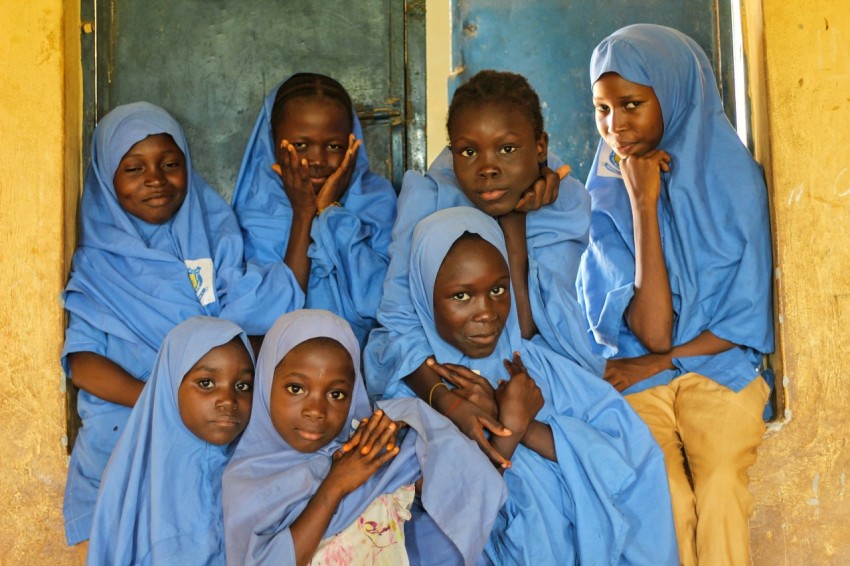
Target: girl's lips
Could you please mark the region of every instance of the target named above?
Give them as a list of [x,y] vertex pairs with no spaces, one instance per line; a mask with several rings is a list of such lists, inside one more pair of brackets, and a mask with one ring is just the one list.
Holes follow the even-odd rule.
[[486,202],[492,202],[498,200],[508,193],[508,189],[501,188],[499,189],[492,189],[480,191],[477,192],[478,197],[482,200]]
[[296,429],[296,433],[302,438],[309,441],[314,441],[321,440],[324,436],[324,432],[319,432],[301,429]]
[[467,338],[472,342],[481,345],[488,345],[492,344],[498,340],[499,334],[498,332],[494,332],[496,333],[470,336]]

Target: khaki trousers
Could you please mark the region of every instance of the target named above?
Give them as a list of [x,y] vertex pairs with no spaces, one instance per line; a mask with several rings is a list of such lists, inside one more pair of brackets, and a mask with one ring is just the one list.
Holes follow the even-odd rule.
[[760,376],[737,394],[703,375],[687,373],[667,384],[626,396],[627,400],[647,424],[663,451],[668,475],[681,564],[688,566],[744,566],[750,564],[750,546],[748,521],[754,506],[754,499],[747,489],[749,481],[748,470],[756,460],[756,453],[766,428],[761,416],[769,395],[769,387]]

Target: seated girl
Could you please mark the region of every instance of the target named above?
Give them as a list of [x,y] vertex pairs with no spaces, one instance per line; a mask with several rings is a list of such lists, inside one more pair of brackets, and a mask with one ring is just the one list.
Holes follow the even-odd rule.
[[348,93],[335,79],[314,73],[298,73],[275,87],[266,98],[247,146],[231,204],[244,234],[246,257],[265,263],[286,263],[306,295],[305,307],[331,310],[348,320],[362,345],[373,327],[387,265],[390,233],[396,212],[396,194],[389,181],[370,171],[365,149],[362,145],[363,133]]
[[[223,477],[227,564],[366,564],[475,563],[480,556],[497,513],[505,498],[504,481],[472,442],[460,435],[448,421],[417,400],[383,402],[376,411],[370,406],[360,372],[360,348],[347,322],[326,310],[301,310],[282,316],[266,336],[257,365],[255,413]],[[410,517],[415,483],[421,483],[421,503],[426,514],[417,516],[415,521],[431,521],[431,531],[404,524]]]
[[748,518],[754,506],[747,475],[765,430],[762,415],[770,390],[761,375],[761,357],[774,349],[771,309],[771,250],[767,194],[762,172],[725,117],[709,60],[694,40],[673,29],[655,25],[635,25],[621,29],[602,41],[593,53],[590,71],[597,126],[601,139],[587,184],[592,200],[591,242],[581,268],[581,297],[594,343],[608,360],[604,377],[621,392],[647,423],[665,452],[682,564],[750,564]]
[[[413,171],[405,174],[390,253],[391,260],[377,317],[381,325],[371,335],[364,354],[366,377],[371,396],[394,398],[400,386],[408,395],[412,390],[423,397],[439,379],[424,363],[433,352],[412,306],[408,278],[410,250],[413,229],[420,220],[438,210],[459,205],[483,212],[497,220],[506,240],[520,328],[525,338],[540,334],[550,346],[585,367],[602,373],[602,360],[591,352],[576,297],[575,282],[580,256],[586,246],[589,217],[588,195],[580,183],[571,177],[559,178],[569,167],[555,174],[556,158],[548,153],[548,140],[537,95],[522,75],[483,70],[456,91],[451,102],[447,126],[451,146],[441,153],[424,176]],[[456,410],[465,416],[461,427],[468,435],[485,414],[464,401]],[[405,381],[391,381],[390,377],[400,374],[407,377]]]
[[104,473],[95,510],[88,554],[88,564],[225,564],[221,498],[221,478],[237,439],[247,425],[251,413],[254,366],[249,343],[244,332],[232,322],[210,317],[192,317],[177,326],[167,335],[148,382],[132,412]]
[[190,316],[205,315],[233,320],[250,334],[262,335],[277,317],[303,303],[303,293],[283,266],[244,265],[242,237],[234,215],[222,198],[192,169],[188,147],[180,125],[164,110],[149,103],[141,102],[118,107],[102,118],[95,131],[80,210],[82,230],[69,281],[62,298],[70,317],[62,357],[63,368],[80,390],[77,405],[83,424],[73,449],[66,486],[64,508],[67,542],[73,545],[87,539],[101,474],[149,375],[162,341],[172,328]]
[[[428,362],[444,379],[433,386],[426,399],[454,421],[459,404],[470,401],[507,428],[490,437],[492,446],[505,461],[504,477],[508,487],[508,501],[500,513],[485,551],[494,564],[675,564],[677,555],[670,501],[662,453],[643,422],[615,390],[593,374],[549,348],[538,336],[529,342],[521,337],[511,292],[511,279],[504,237],[496,221],[481,212],[462,207],[440,211],[420,222],[414,232],[410,264],[412,301],[434,355]],[[390,379],[399,380],[405,377],[398,372]]]

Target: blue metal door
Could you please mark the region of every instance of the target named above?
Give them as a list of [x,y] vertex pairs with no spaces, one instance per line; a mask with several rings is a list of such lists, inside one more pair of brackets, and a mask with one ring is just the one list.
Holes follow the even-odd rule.
[[424,166],[424,60],[406,57],[406,42],[411,51],[424,51],[424,7],[413,1],[383,0],[304,2],[277,0],[84,0],[81,9],[84,23],[83,49],[86,143],[98,118],[118,105],[144,99],[167,108],[182,123],[191,147],[195,166],[226,199],[231,195],[244,147],[265,95],[278,82],[296,71],[322,72],[339,80],[351,94],[363,123],[367,149],[374,169],[399,184],[405,168]]
[[452,0],[452,46],[453,68],[461,70],[449,85],[450,95],[457,86],[482,69],[508,70],[525,75],[540,96],[551,149],[573,168],[574,175],[582,181],[586,178],[598,141],[590,98],[588,67],[593,49],[603,38],[623,26],[634,23],[655,23],[674,27],[691,36],[704,48],[714,66],[729,116],[733,96],[729,87],[732,80],[730,19],[731,3],[718,0],[538,0],[527,2],[504,0]]

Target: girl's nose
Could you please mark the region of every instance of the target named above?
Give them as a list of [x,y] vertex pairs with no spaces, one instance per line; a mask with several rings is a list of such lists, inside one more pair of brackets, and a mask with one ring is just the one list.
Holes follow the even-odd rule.
[[216,406],[223,410],[231,410],[238,405],[238,400],[235,391],[229,390],[229,389],[221,392],[216,400]]
[[325,166],[327,163],[327,157],[326,153],[323,148],[316,146],[310,146],[307,152],[307,156],[308,165],[315,166]]
[[494,155],[489,152],[482,152],[478,173],[481,178],[499,177],[501,171],[498,165],[498,163]]
[[145,178],[145,184],[151,186],[161,186],[166,183],[166,179],[164,174],[160,168],[156,167],[151,167],[146,171]]
[[627,126],[627,118],[623,112],[617,112],[612,110],[609,114],[607,119],[608,121],[608,127],[610,131],[615,132],[623,131]]
[[315,399],[310,396],[304,401],[302,408],[302,416],[312,419],[324,419],[325,415],[324,404],[321,399]]
[[477,322],[490,322],[496,318],[496,312],[489,298],[482,298],[476,305],[476,309],[472,319]]

